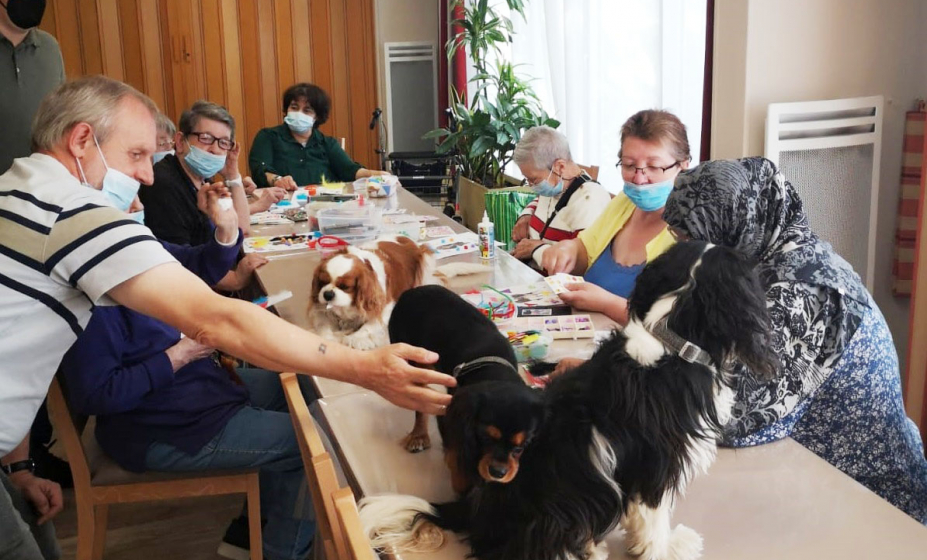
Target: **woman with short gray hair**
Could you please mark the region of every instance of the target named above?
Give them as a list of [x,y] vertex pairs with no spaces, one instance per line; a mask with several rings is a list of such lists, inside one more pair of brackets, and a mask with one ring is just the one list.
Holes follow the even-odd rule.
[[610,200],[608,192],[572,160],[567,137],[549,126],[537,126],[527,130],[515,148],[513,160],[519,168],[527,183],[538,196],[523,211],[513,228],[512,237],[517,244],[513,252],[514,256],[540,269],[541,256],[550,244],[575,237],[594,222]]

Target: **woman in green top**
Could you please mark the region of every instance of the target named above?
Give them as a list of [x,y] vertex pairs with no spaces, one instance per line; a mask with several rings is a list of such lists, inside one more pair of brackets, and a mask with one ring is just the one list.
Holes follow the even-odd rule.
[[262,187],[277,186],[292,190],[299,186],[327,182],[350,181],[364,177],[387,174],[383,171],[369,170],[352,160],[341,147],[335,138],[326,136],[317,128],[327,121],[330,112],[331,102],[327,93],[317,86],[307,83],[299,83],[288,88],[283,95],[282,109],[284,123],[274,127],[264,128],[258,132],[251,147],[248,160],[251,174],[257,184]]

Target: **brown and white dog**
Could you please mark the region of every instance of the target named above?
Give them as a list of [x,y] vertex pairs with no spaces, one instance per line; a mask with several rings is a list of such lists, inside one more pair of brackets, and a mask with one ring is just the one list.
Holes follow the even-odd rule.
[[381,238],[363,246],[352,246],[325,257],[316,269],[312,281],[309,309],[309,328],[323,338],[334,340],[357,349],[370,349],[390,344],[387,326],[393,306],[402,293],[417,286],[429,284],[446,284],[447,280],[455,276],[490,271],[489,267],[473,263],[452,263],[437,268],[432,250],[420,246],[406,236]]

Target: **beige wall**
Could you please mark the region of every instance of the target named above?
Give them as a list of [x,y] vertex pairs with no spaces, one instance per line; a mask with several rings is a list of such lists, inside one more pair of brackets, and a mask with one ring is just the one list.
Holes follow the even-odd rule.
[[443,45],[439,45],[439,0],[375,0],[377,22],[378,82],[379,99],[386,118],[388,118],[386,103],[384,43],[395,42],[427,41],[435,44],[437,56],[443,56]]
[[764,154],[765,117],[768,103],[805,101],[877,95],[885,96],[884,131],[877,233],[875,297],[891,327],[902,360],[906,359],[909,300],[895,298],[891,293],[891,262],[900,180],[901,153],[904,115],[915,98],[927,95],[927,0],[716,0],[712,133],[712,158]]

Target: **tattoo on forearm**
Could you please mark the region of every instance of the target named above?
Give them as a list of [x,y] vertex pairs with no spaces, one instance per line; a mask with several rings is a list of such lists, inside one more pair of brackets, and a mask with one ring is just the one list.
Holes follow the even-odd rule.
[[318,350],[321,354],[325,354],[327,349],[327,346],[323,343],[321,343],[318,348]]

